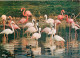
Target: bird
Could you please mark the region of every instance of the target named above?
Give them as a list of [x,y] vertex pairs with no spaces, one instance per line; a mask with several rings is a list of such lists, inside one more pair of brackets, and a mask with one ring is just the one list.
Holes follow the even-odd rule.
[[61,24],[61,21],[57,19],[56,21],[55,19],[54,25],[56,22],[56,25]]
[[78,24],[74,23],[71,24],[72,28],[76,29],[74,30],[80,29],[80,26]]
[[[39,28],[39,33],[34,33],[31,38],[34,39],[39,40],[37,39],[41,38],[41,32],[40,34],[41,28]],[[36,44],[38,47],[38,42],[36,40]]]
[[[23,16],[19,22],[20,23],[24,26],[24,25],[23,24],[27,22],[27,18],[26,20]],[[24,27],[23,28],[23,37],[24,35]]]
[[[11,26],[11,22],[13,22],[14,24],[12,24],[13,28],[16,30],[17,29],[21,30],[20,29],[19,26],[15,24],[16,23],[13,21],[12,20],[10,15],[9,18],[10,16],[9,20],[10,18],[9,23],[9,27],[12,28]],[[15,39],[15,31],[14,32],[14,41]],[[18,31],[17,33],[17,38],[18,36]]]
[[69,25],[69,40],[70,38],[71,33],[70,35],[71,32],[71,24],[74,23],[75,23],[73,19],[69,18],[68,19],[68,15],[64,15],[66,16],[66,21]]
[[[37,22],[35,27],[33,26],[34,27],[30,27],[24,32],[27,33],[25,32],[33,33],[38,31],[38,26],[37,28],[38,24]],[[28,34],[27,35],[28,37]]]
[[54,23],[54,19],[51,18],[47,19],[47,15],[45,13],[44,17],[46,18],[45,21],[47,23]]
[[14,31],[14,29],[12,25],[14,22],[12,20],[11,24],[12,30],[10,29],[6,29],[1,32],[0,33],[1,34],[6,34],[7,36],[7,42],[8,40],[8,34],[12,34]]
[[26,20],[23,16],[19,22],[19,23],[23,23],[22,24],[27,22],[27,18]]
[[[62,47],[64,47],[64,43],[65,41],[61,36],[57,35],[55,35],[56,33],[56,22],[55,25],[50,34],[51,34],[52,39],[54,39],[56,41],[61,43],[62,45]],[[51,39],[51,38],[50,37],[50,39]],[[52,44],[52,41],[51,42]]]
[[[2,15],[1,17],[3,21],[4,31],[5,29],[5,27],[6,15]],[[4,38],[3,43],[6,43],[6,38],[4,33]]]
[[74,23],[74,20],[70,18],[68,18],[68,15],[64,15],[66,16],[66,22],[72,24],[70,23]]
[[74,23],[71,24],[71,25],[74,30],[75,28],[75,39],[77,39],[76,34],[77,36],[77,34],[76,30],[80,29],[80,26],[78,24]]
[[26,23],[28,20],[28,16],[32,16],[31,12],[29,10],[25,11],[25,8],[21,8],[21,11],[24,10],[23,12],[23,16],[27,16]]
[[64,47],[64,43],[65,41],[62,37],[58,35],[54,35],[53,38],[53,40],[55,40],[57,44],[58,42],[58,46],[61,45],[59,46]]
[[24,27],[33,27],[35,22],[35,19],[32,19],[32,22],[29,22],[24,25]]
[[61,15],[59,15],[56,17],[60,20],[62,20],[64,18],[63,13],[65,13],[65,11],[63,10],[61,10]]
[[52,30],[51,29],[50,27],[46,27],[40,32],[44,32],[48,34],[50,34],[48,33]]

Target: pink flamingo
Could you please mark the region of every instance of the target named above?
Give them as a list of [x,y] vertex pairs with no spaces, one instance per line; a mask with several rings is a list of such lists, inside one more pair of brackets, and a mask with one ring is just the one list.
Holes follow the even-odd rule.
[[63,13],[65,13],[65,11],[63,10],[61,10],[61,15],[57,15],[59,16],[57,17],[60,21],[61,20],[64,18]]
[[61,21],[59,20],[55,20],[55,23],[58,24],[56,25],[61,24]]
[[70,40],[70,36],[71,28],[70,28],[72,23],[74,23],[74,20],[70,18],[68,18],[68,15],[64,15],[66,16],[66,22],[69,23],[69,27],[70,25],[69,30],[69,38]]
[[[17,29],[20,29],[15,23],[16,22],[12,21],[11,20],[11,16],[8,17],[10,18],[9,25],[10,29],[11,27],[11,22],[12,22],[15,24],[12,25],[15,30]],[[15,31],[14,32],[14,41],[15,39]],[[17,38],[18,36],[18,31],[17,33]]]
[[23,17],[19,22],[22,23],[26,23],[28,20],[28,16],[32,16],[31,12],[27,10],[25,13],[25,9],[26,8],[21,8],[21,11],[24,9],[23,14],[23,16],[27,16],[27,17],[26,21]]
[[[26,11],[25,13],[25,9],[26,8],[21,8],[21,11],[24,9],[23,14],[23,16],[27,16],[27,19],[23,18],[18,22],[22,23],[22,24],[27,22],[28,20],[28,16],[32,16],[31,12],[30,11]],[[24,26],[23,28],[23,37],[24,35]]]
[[[2,15],[1,17],[2,17],[4,29],[5,31],[5,25],[6,15]],[[4,37],[3,41],[4,45],[6,42],[6,38],[4,33]]]

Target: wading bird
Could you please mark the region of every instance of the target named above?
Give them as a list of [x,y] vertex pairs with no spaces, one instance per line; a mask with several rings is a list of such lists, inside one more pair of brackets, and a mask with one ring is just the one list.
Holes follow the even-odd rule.
[[[31,38],[34,39],[38,40],[41,36],[41,32],[40,34],[41,28],[39,28],[39,33],[34,33]],[[36,41],[36,45],[38,46],[38,41]]]
[[65,11],[63,10],[61,10],[61,15],[57,15],[59,16],[57,17],[60,21],[61,20],[64,18],[63,13],[65,13]]
[[1,32],[0,33],[1,34],[6,34],[7,36],[7,43],[8,41],[8,34],[12,34],[14,31],[14,29],[12,25],[14,22],[12,20],[11,24],[12,30],[10,29],[6,29]]

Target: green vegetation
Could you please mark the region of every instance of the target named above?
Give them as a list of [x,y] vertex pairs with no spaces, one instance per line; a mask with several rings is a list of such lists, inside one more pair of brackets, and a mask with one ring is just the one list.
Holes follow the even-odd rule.
[[79,10],[80,4],[78,2],[64,1],[0,1],[0,17],[2,14],[6,14],[7,16],[12,15],[10,16],[21,17],[22,16],[22,12],[19,10],[23,7],[27,9],[25,10],[30,10],[34,16],[38,17],[45,14],[50,15],[51,14],[56,15],[60,14],[60,12],[63,8],[66,12],[66,14],[71,15],[72,13],[76,13],[74,14],[77,15],[79,13],[80,9]]

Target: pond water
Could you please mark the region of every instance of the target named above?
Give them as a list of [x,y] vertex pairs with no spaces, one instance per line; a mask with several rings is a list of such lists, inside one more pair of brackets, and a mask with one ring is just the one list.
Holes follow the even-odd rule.
[[[65,39],[65,48],[57,48],[54,50],[50,50],[50,48],[48,48],[44,47],[43,43],[46,43],[46,39],[47,37],[46,33],[42,33],[41,36],[42,37],[38,40],[38,44],[40,48],[41,46],[41,55],[36,55],[35,58],[80,58],[80,35],[79,37],[80,33],[80,30],[77,30],[77,40],[73,40],[75,39],[75,30],[73,29],[72,28],[70,33],[71,35],[69,40],[69,28],[67,25],[65,28],[61,27],[58,26],[58,30],[57,34],[61,36]],[[17,57],[22,58],[27,58],[25,57],[30,58],[32,58],[30,56],[26,56],[27,53],[25,51],[25,54],[21,48],[23,47],[21,46],[22,47],[18,49],[17,52],[13,53],[18,55],[15,55],[15,58],[19,58]],[[13,39],[14,38],[14,34],[10,34],[12,35],[9,35],[9,41]],[[20,34],[20,35],[19,39],[23,37],[22,35],[23,33],[22,34],[23,30],[24,29],[21,29]],[[0,35],[1,39],[3,36],[4,35]],[[15,36],[17,39],[17,33],[16,31],[16,36]],[[24,37],[26,37],[26,35],[25,33]],[[16,53],[20,53],[20,55],[18,54]],[[47,36],[50,37],[50,36],[51,35]],[[1,33],[1,29],[0,31]],[[25,30],[26,30],[26,29],[25,28]],[[28,38],[26,38],[26,39],[27,39]],[[71,44],[71,42],[72,42],[72,43]],[[68,45],[67,46],[67,44],[68,44]],[[19,45],[19,47],[20,47],[20,46]],[[19,50],[19,51],[18,52],[18,50]]]

